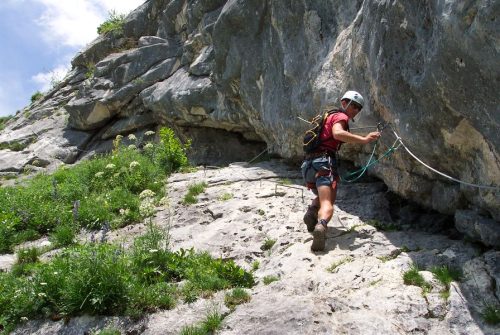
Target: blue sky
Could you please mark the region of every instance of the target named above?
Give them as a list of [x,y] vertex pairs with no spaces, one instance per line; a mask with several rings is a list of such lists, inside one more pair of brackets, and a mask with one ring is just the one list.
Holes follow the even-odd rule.
[[62,79],[69,68],[71,59],[87,44],[97,37],[97,26],[108,18],[109,11],[113,10],[117,13],[128,13],[142,4],[145,0],[0,0],[0,43],[2,51],[0,53],[0,116],[11,115],[29,104],[31,95],[37,91],[43,92],[49,89],[53,81]]

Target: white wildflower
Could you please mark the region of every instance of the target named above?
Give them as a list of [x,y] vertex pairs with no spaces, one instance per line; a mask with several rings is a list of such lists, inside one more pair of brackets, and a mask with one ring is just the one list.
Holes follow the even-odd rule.
[[41,292],[37,294],[39,295],[37,296],[42,297],[46,297],[46,294],[42,292]]
[[146,202],[142,202],[139,208],[139,211],[142,217],[148,218],[153,216],[155,212],[155,207],[152,201],[144,201]]
[[136,146],[132,144],[128,146],[128,149],[133,150],[137,149],[136,148]]
[[155,196],[156,195],[155,192],[152,191],[148,189],[146,189],[142,191],[139,196],[140,199],[151,198]]
[[58,272],[53,272],[54,275],[58,275]]
[[135,135],[133,134],[129,134],[128,137],[129,140],[132,141],[136,141],[137,139]]
[[104,172],[100,171],[101,172],[97,172],[95,175],[96,178],[99,178],[103,176],[104,174]]
[[126,208],[128,209],[120,209],[119,211],[120,215],[125,216],[126,216],[130,213],[130,209]]
[[41,286],[45,286],[48,284],[44,282],[41,282],[40,284]]
[[146,136],[151,136],[155,134],[155,132],[150,130],[151,131],[147,131],[143,134]]
[[134,161],[130,163],[129,167],[130,169],[134,169],[134,168],[139,166],[140,164],[139,162],[135,161]]
[[111,164],[107,164],[105,168],[108,169],[112,170],[113,169],[116,167],[114,164],[110,163]]
[[20,318],[21,321],[28,321],[28,318],[23,316],[23,317]]
[[151,149],[155,146],[151,143],[147,143],[144,147],[144,149]]
[[150,249],[149,251],[150,253],[154,253],[158,252],[158,249]]

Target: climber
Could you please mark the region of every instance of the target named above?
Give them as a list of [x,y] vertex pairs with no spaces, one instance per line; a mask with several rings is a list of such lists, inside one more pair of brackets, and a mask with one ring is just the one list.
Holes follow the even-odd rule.
[[338,112],[332,113],[328,116],[320,136],[321,142],[317,150],[310,154],[306,154],[305,159],[301,165],[302,175],[308,188],[312,190],[316,197],[308,208],[303,219],[307,227],[308,231],[313,233],[313,242],[311,247],[312,251],[322,251],[325,247],[327,224],[333,216],[333,206],[335,202],[339,177],[337,170],[336,152],[339,150],[342,143],[355,143],[366,144],[376,140],[380,137],[380,132],[371,132],[365,136],[356,135],[349,132],[349,120],[353,120],[363,107],[364,103],[363,97],[357,91],[348,91],[341,97],[341,107]]

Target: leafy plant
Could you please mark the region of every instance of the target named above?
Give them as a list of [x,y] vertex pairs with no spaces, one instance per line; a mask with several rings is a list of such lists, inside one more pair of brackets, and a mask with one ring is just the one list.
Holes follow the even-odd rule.
[[115,36],[123,33],[123,27],[125,20],[125,15],[123,14],[117,14],[116,11],[112,10],[108,12],[108,19],[100,25],[98,26],[97,31],[98,34],[101,35],[109,33],[113,33]]

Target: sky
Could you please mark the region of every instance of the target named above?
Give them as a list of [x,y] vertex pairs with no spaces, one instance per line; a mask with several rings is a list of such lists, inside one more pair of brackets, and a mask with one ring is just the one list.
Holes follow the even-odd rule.
[[53,82],[62,79],[70,67],[70,61],[78,52],[97,37],[97,27],[109,17],[110,11],[114,11],[118,14],[127,14],[142,4],[146,0],[0,0],[0,116],[12,115],[29,104],[34,93],[47,91],[51,87]]

